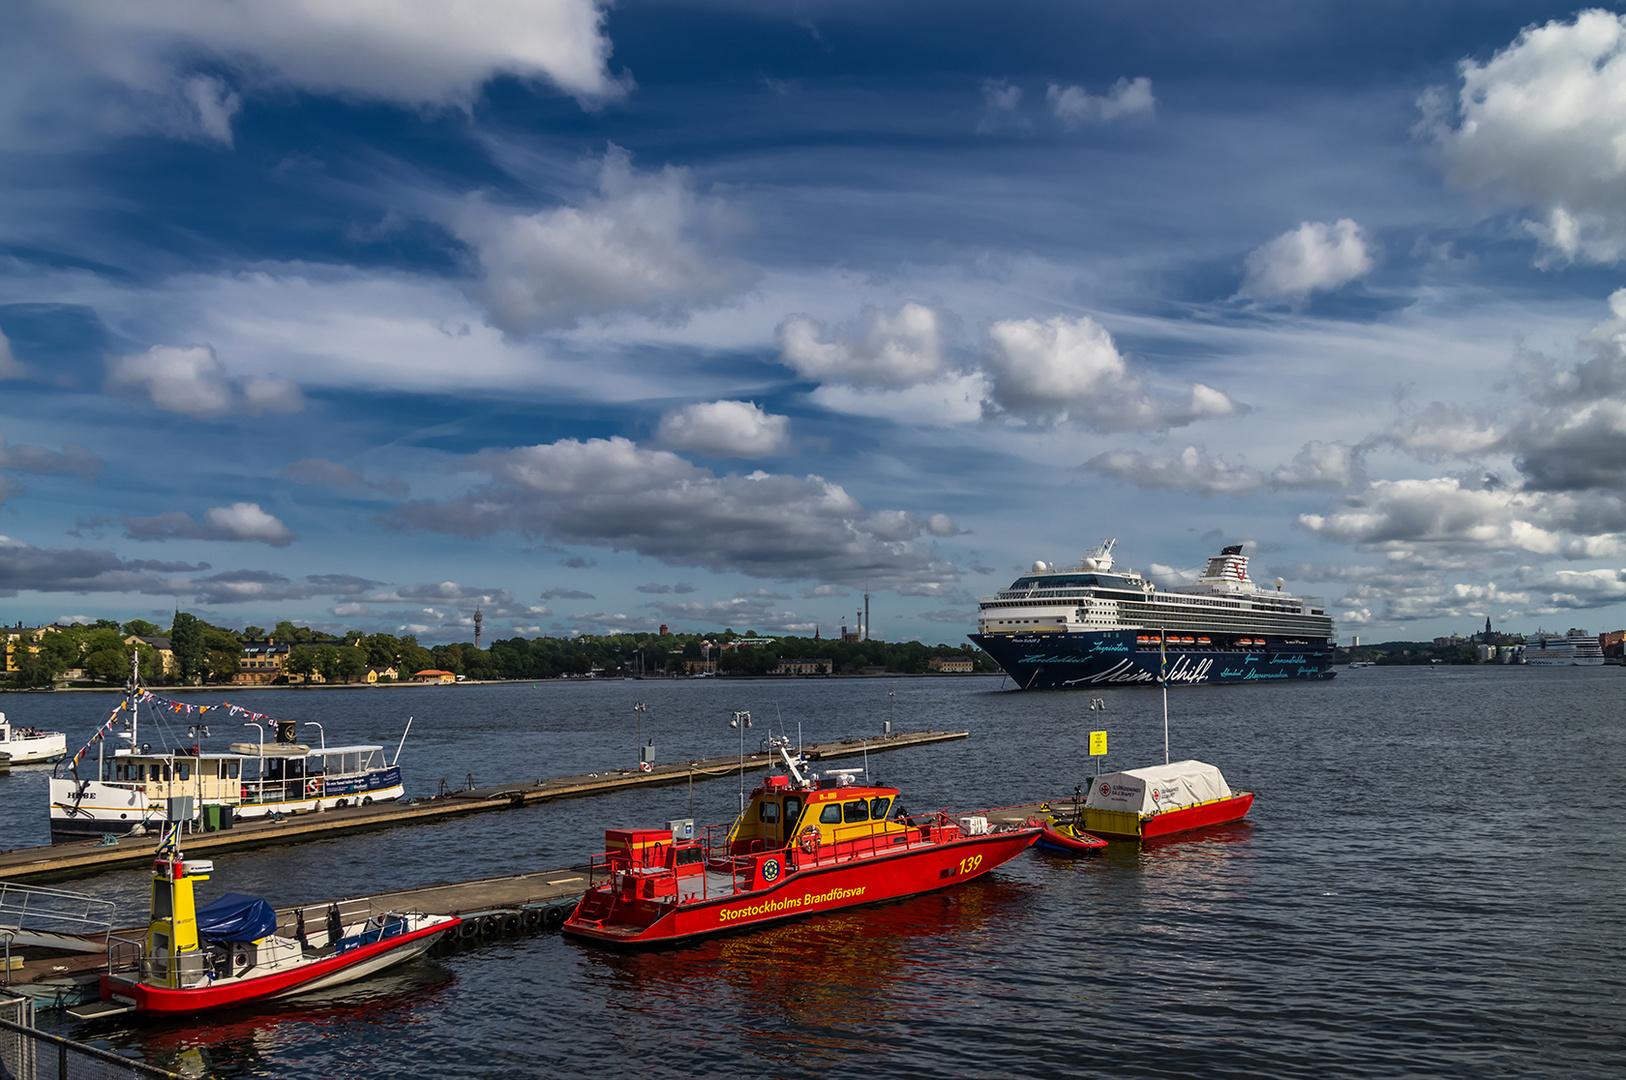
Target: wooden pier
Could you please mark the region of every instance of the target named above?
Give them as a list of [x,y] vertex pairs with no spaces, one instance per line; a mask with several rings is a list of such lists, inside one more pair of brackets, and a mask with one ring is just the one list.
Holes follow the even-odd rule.
[[[523,807],[566,798],[594,796],[625,789],[676,784],[737,775],[742,768],[739,755],[654,766],[650,772],[624,769],[455,791],[433,797],[289,815],[281,819],[239,822],[226,830],[188,834],[184,844],[189,854],[202,859],[225,851],[327,838],[348,833],[434,822],[454,816]],[[0,852],[0,882],[66,880],[120,866],[144,864],[152,859],[155,837],[127,837],[114,844],[81,841]],[[924,731],[813,745],[802,748],[810,761],[830,760],[967,738],[967,732]],[[764,770],[778,758],[770,752],[754,751],[743,756],[743,767],[748,773]]]

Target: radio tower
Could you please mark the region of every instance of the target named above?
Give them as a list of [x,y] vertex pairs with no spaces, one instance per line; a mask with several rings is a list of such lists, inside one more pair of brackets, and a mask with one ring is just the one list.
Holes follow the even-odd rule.
[[476,650],[481,647],[482,624],[483,616],[478,605],[474,616],[474,624],[475,628],[474,643]]
[[866,589],[864,596],[863,638],[867,641],[869,639],[870,625],[869,598],[869,593]]

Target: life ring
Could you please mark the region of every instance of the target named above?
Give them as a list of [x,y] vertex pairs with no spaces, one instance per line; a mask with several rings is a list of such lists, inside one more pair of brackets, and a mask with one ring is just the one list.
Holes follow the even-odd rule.
[[306,781],[306,794],[309,796],[320,796],[322,789],[322,782],[320,778],[312,778]]
[[800,833],[798,839],[798,845],[803,852],[810,855],[816,854],[820,845],[821,837],[820,830],[815,826],[809,826]]
[[639,767],[641,772],[648,773],[652,771],[652,765],[648,762],[640,762]]

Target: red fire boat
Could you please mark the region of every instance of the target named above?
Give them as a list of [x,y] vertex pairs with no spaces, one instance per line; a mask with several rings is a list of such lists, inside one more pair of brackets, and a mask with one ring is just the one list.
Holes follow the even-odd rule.
[[591,881],[595,881],[561,929],[566,934],[604,944],[631,947],[668,945],[862,904],[882,902],[953,886],[985,874],[1031,846],[1042,832],[1038,824],[992,826],[982,816],[906,815],[899,805],[897,788],[856,783],[857,769],[804,775],[784,743],[774,742],[786,772],[767,775],[732,826],[713,826],[695,838],[687,821],[661,829],[607,829],[606,852],[593,858]]

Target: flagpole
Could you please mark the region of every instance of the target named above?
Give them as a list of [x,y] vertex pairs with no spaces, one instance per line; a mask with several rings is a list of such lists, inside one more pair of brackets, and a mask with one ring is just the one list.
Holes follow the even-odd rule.
[[1162,685],[1163,707],[1163,719],[1165,739],[1165,765],[1169,763],[1168,699],[1167,694],[1166,639],[1166,630],[1160,630],[1160,681]]

